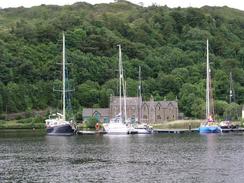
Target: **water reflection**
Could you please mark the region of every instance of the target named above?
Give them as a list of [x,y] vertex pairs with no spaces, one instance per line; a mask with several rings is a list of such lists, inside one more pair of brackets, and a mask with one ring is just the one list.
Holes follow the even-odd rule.
[[128,136],[88,136],[56,137],[46,136],[43,134],[35,134],[29,132],[23,135],[17,134],[0,134],[0,182],[215,182],[244,182],[244,177],[243,175],[244,163],[240,160],[244,159],[244,146],[243,142],[244,138],[244,134],[212,134],[204,136],[197,134],[190,134],[150,135],[140,136],[136,135]]

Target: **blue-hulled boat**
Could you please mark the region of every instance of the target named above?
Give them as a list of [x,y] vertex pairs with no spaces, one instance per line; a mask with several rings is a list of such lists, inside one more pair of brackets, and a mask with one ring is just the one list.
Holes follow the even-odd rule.
[[199,127],[199,132],[202,133],[221,133],[222,131],[222,129],[218,126],[217,125],[205,124],[204,126],[204,124]]
[[207,122],[202,123],[200,127],[199,128],[199,132],[202,133],[218,133],[222,132],[221,128],[215,123],[214,124],[214,119],[213,100],[211,87],[211,83],[210,74],[211,70],[209,64],[209,60],[208,43],[208,39],[207,42],[207,62],[206,73],[207,77],[206,84],[206,116]]

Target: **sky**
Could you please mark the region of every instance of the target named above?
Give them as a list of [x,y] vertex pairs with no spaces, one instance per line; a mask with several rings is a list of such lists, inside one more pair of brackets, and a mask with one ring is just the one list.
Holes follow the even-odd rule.
[[[244,10],[244,1],[242,0],[127,0],[135,4],[143,3],[143,6],[149,6],[153,4],[160,5],[167,5],[167,6],[172,8],[173,7],[201,7],[205,5],[214,6],[227,6],[238,9],[243,10]],[[37,6],[42,4],[53,5],[70,5],[74,3],[80,1],[78,0],[0,0],[0,8],[17,7],[22,6],[26,7]],[[114,0],[82,0],[84,1],[93,4],[105,3],[114,2]]]

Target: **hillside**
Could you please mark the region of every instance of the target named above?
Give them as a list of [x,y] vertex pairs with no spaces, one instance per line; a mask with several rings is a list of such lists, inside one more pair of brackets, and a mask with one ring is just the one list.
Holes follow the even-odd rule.
[[[115,3],[91,5],[86,3],[78,3],[68,6],[49,6],[45,5],[29,8],[9,8],[0,10],[0,113],[6,113],[44,109],[48,107],[58,108],[59,104],[60,94],[53,92],[53,86],[58,87],[60,82],[60,63],[62,56],[62,30],[66,32],[67,58],[69,65],[69,76],[72,86],[76,90],[72,94],[72,105],[75,113],[79,113],[83,107],[107,107],[110,94],[117,95],[117,62],[118,54],[117,43],[122,45],[123,60],[129,96],[136,96],[137,90],[138,67],[142,66],[143,96],[146,99],[153,95],[157,101],[165,99],[172,100],[178,99],[180,109],[186,116],[199,118],[204,117],[205,95],[205,81],[206,41],[208,37],[210,44],[210,54],[216,111],[219,116],[236,115],[236,111],[240,111],[240,105],[244,103],[244,12],[226,7],[178,8],[171,9],[165,6],[161,7],[153,6],[145,8],[122,0]],[[235,103],[229,104],[229,75],[231,71],[233,76],[235,95],[231,100]]]

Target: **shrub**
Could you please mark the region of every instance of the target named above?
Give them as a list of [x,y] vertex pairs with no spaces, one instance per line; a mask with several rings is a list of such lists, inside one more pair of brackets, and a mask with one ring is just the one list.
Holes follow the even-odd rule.
[[33,124],[34,123],[43,123],[44,121],[43,117],[39,116],[38,116],[32,119]]
[[98,120],[94,117],[90,117],[84,122],[84,126],[82,127],[91,128],[95,128],[96,123],[98,123]]
[[17,121],[17,123],[31,123],[32,122],[32,118],[28,118],[26,119],[22,119]]
[[21,114],[20,116],[19,114],[16,118],[16,120],[21,120],[22,118]]
[[82,113],[81,111],[80,111],[76,113],[75,117],[77,121],[82,121],[83,118]]

